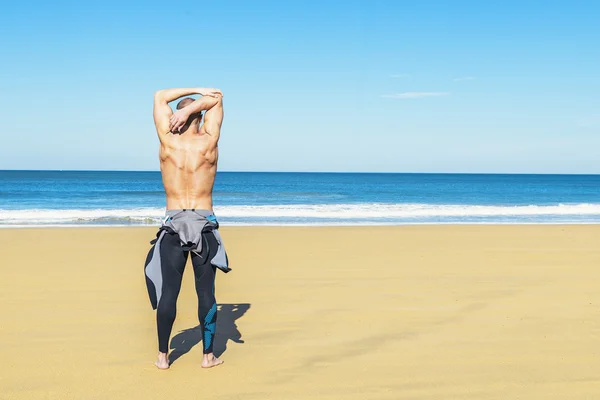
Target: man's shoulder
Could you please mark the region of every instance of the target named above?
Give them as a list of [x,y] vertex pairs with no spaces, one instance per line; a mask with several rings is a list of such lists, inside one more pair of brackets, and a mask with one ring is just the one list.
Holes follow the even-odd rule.
[[181,145],[181,141],[176,138],[180,135],[176,135],[170,132],[166,132],[168,133],[158,133],[161,149],[173,149],[178,147]]

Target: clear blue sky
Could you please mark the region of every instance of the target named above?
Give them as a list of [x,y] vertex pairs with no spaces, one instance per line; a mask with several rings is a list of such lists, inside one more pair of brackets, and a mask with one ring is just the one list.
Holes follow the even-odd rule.
[[6,1],[0,7],[0,110],[1,124],[0,169],[63,169],[158,170],[158,142],[152,122],[152,94],[159,88],[190,86],[216,86],[224,91],[226,115],[222,133],[220,170],[237,171],[526,172],[555,173],[600,173],[600,1],[430,1],[272,1],[76,2]]

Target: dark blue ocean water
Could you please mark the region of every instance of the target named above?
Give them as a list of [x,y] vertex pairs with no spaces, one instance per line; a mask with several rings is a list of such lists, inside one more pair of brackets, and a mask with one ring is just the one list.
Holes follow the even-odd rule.
[[[219,172],[215,186],[215,212],[222,223],[241,224],[390,224],[447,223],[600,223],[600,175],[507,175],[485,174],[380,174],[332,173],[253,173]],[[0,171],[0,225],[51,225],[158,224],[164,212],[165,198],[159,172]]]

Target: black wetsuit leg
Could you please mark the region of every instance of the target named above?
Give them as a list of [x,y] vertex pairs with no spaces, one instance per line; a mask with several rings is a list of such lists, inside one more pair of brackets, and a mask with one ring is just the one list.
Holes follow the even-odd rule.
[[201,254],[199,255],[192,252],[192,262],[194,270],[195,280],[195,285],[198,298],[198,316],[201,326],[203,334],[203,340],[204,354],[208,354],[213,352],[214,337],[215,333],[217,316],[217,306],[215,296],[215,274],[216,268],[210,262],[217,252],[218,248],[218,242],[212,232],[202,233],[203,246]]
[[157,309],[157,326],[158,332],[159,352],[168,353],[169,341],[173,325],[176,315],[176,303],[181,287],[183,274],[188,256],[188,252],[184,251],[181,245],[179,235],[166,233],[165,234],[160,245],[161,266],[163,283],[162,284],[162,294]]

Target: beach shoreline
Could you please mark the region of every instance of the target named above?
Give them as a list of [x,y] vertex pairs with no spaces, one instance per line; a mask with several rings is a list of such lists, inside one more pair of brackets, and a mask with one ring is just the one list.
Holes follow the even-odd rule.
[[[268,223],[260,224],[250,223],[246,224],[242,223],[227,223],[219,224],[223,227],[242,228],[304,228],[308,227],[319,228],[361,228],[396,227],[400,228],[405,227],[423,226],[434,227],[459,226],[463,227],[476,226],[538,226],[581,226],[600,225],[600,222],[592,221],[588,222],[483,222],[479,223],[467,222],[449,222],[445,223],[441,222],[389,223],[312,223]],[[114,228],[118,229],[127,228],[152,229],[153,228],[158,229],[161,224],[145,225],[125,224],[121,225],[103,224],[66,224],[62,225],[42,224],[38,225],[32,224],[20,225],[0,224],[0,230],[5,229],[60,229],[89,228],[93,229],[102,228],[109,229]]]

